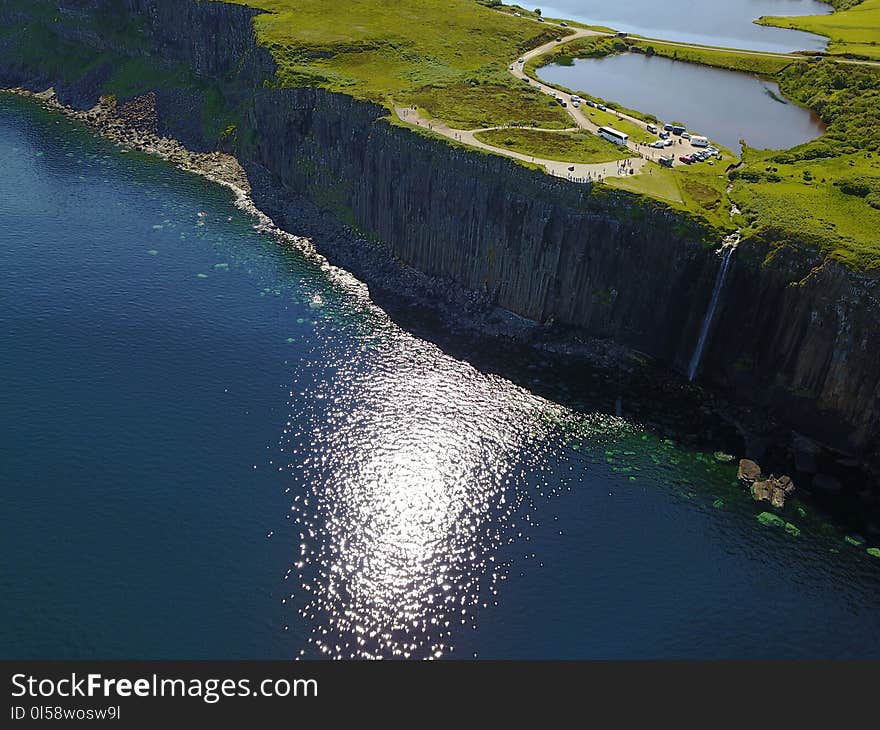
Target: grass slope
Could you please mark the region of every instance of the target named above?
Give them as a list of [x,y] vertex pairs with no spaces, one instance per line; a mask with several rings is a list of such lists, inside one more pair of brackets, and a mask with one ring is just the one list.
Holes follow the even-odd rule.
[[576,132],[550,132],[535,130],[512,128],[486,131],[475,134],[480,141],[527,155],[558,161],[578,163],[598,163],[615,161],[632,156],[631,152],[598,137],[584,130]]
[[768,77],[777,74],[792,63],[806,63],[806,59],[793,59],[784,55],[751,53],[732,50],[722,50],[699,46],[682,46],[628,38],[627,45],[630,51],[661,56],[675,60],[706,65]]
[[475,0],[420,0],[416,2],[388,3],[378,0],[348,0],[330,5],[324,0],[226,0],[267,10],[255,20],[258,39],[270,49],[279,65],[279,81],[286,86],[315,86],[382,103],[414,104],[425,109],[429,115],[457,127],[501,125],[512,121],[537,122],[544,126],[567,126],[565,113],[530,92],[507,72],[507,67],[519,54],[559,36],[559,30],[507,13],[498,12]]
[[669,202],[675,208],[698,216],[717,228],[724,230],[732,230],[740,221],[732,221],[729,213],[730,202],[726,192],[728,181],[721,164],[710,166],[679,167],[672,169],[651,166],[650,172],[625,178],[606,178],[605,185]]
[[[760,24],[777,26],[806,31],[830,37],[829,52],[836,54],[846,54],[880,60],[880,0],[864,0],[860,3],[837,11],[829,15],[804,16],[796,17],[766,16],[759,19]],[[841,3],[833,3],[841,7]]]
[[783,92],[789,97],[817,111],[829,125],[823,137],[785,151],[745,150],[743,168],[736,173],[731,198],[739,205],[748,222],[747,232],[761,232],[784,243],[798,241],[814,243],[826,255],[858,269],[880,269],[880,105],[880,70],[861,66],[841,66],[826,61],[815,65],[803,64],[787,68],[776,77]]

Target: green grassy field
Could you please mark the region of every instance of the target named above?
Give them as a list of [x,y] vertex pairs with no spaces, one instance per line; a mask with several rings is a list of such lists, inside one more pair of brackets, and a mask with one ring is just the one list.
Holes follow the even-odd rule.
[[505,124],[512,121],[538,122],[543,126],[566,126],[564,112],[545,103],[507,73],[507,67],[519,54],[557,37],[560,31],[527,19],[494,10],[475,0],[422,0],[406,3],[386,3],[379,0],[348,0],[328,6],[325,0],[227,0],[269,11],[254,20],[259,40],[269,48],[279,65],[279,82],[288,86],[315,86],[382,103],[421,106],[432,117],[462,128]]
[[671,169],[650,165],[649,172],[625,178],[606,178],[605,185],[663,200],[671,204],[674,208],[696,214],[718,229],[731,230],[741,222],[730,218],[730,201],[726,192],[728,180],[724,172],[725,166],[717,164],[713,166],[702,164],[691,167],[678,167]]
[[806,31],[830,37],[829,52],[835,54],[850,54],[867,58],[880,60],[880,0],[864,0],[860,3],[827,15],[792,17],[764,16],[759,22],[764,24]]
[[441,89],[425,88],[408,93],[405,98],[407,104],[415,104],[426,117],[441,120],[458,129],[474,129],[507,124],[521,124],[546,128],[563,129],[572,126],[572,120],[550,97],[522,84],[513,87],[504,79],[493,82],[487,81],[478,85],[464,83],[452,84]]
[[780,162],[780,154],[766,151],[746,150],[746,164],[734,183],[731,197],[741,209],[746,220],[745,233],[766,231],[782,242],[796,241],[815,244],[823,254],[858,269],[875,269],[880,267],[880,153],[866,151],[831,157]]
[[682,204],[684,201],[678,183],[678,178],[673,171],[665,168],[653,167],[649,174],[643,174],[621,178],[606,178],[604,184],[614,188],[621,189],[674,203]]
[[534,130],[513,128],[486,131],[477,133],[476,137],[482,142],[532,156],[553,160],[577,163],[593,163],[610,162],[632,156],[630,152],[584,130],[575,132],[549,132]]

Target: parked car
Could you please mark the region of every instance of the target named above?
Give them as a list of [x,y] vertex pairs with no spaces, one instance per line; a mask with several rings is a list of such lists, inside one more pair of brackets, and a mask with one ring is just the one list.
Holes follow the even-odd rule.
[[571,106],[574,108],[578,108],[580,107],[580,103],[577,101],[572,101]]
[[651,133],[656,134],[658,130],[657,129],[656,125],[648,123],[646,128],[649,133]]
[[668,140],[670,136],[668,131],[661,131],[659,134],[660,138],[664,140]]
[[574,101],[580,101],[580,99],[579,95],[575,94],[572,94],[571,96],[571,100]]
[[649,147],[660,149],[666,147],[665,143],[661,140],[658,140],[651,143]]
[[597,107],[600,111],[607,111],[607,107],[606,106],[602,104],[598,104]]
[[689,156],[687,155],[683,155],[679,157],[679,160],[684,163],[689,165],[693,163],[694,160]]
[[596,103],[591,100],[586,100],[586,102],[587,106],[596,108]]
[[537,21],[543,23],[544,21],[545,20],[541,17],[539,17],[538,16]]
[[568,27],[568,26],[567,22],[563,21],[561,23],[560,21],[560,26],[564,27]]
[[668,147],[673,145],[674,141],[670,138],[666,138],[668,139],[663,140],[664,147]]
[[686,140],[690,140],[691,139],[691,135],[689,133],[685,132],[684,131],[681,135],[682,138]]
[[524,58],[520,57],[518,60],[519,65],[520,64],[524,64]]
[[663,128],[665,131],[670,132],[672,131],[673,127],[673,125],[671,124],[665,124]]

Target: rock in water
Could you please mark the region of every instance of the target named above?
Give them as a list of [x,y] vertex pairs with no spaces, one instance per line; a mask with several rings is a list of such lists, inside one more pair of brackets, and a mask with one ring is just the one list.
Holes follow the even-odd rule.
[[769,481],[755,481],[751,486],[751,495],[755,501],[769,501],[771,498],[773,490],[773,483]]
[[784,527],[786,523],[783,519],[774,514],[766,512],[762,512],[757,516],[757,520],[762,524],[766,526]]
[[774,486],[771,495],[770,499],[772,506],[780,509],[784,507],[785,497],[785,492],[781,488]]
[[733,461],[735,457],[722,451],[714,451],[714,457],[718,462],[723,463],[729,463]]
[[768,501],[775,507],[780,509],[784,506],[786,493],[784,486],[785,482],[772,477],[765,480],[760,480],[753,482],[750,488],[751,494],[755,501]]
[[753,482],[759,479],[761,475],[761,468],[757,463],[748,459],[741,459],[739,463],[738,474],[738,479],[749,482]]
[[776,480],[777,486],[784,490],[785,496],[789,496],[795,492],[795,486],[793,480],[788,475],[783,475]]

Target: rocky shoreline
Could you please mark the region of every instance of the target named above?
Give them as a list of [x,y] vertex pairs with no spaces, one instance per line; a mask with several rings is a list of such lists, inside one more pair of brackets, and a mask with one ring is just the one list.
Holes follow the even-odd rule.
[[[157,134],[156,94],[150,93],[120,103],[113,97],[102,96],[96,105],[85,111],[61,104],[52,88],[37,92],[18,87],[0,91],[38,101],[44,106],[90,127],[103,137],[123,148],[156,156],[185,171],[196,174],[232,190],[236,197],[236,205],[257,218],[257,229],[287,241],[295,241],[298,248],[316,252],[308,236],[321,235],[321,253],[333,259],[346,259],[339,265],[356,275],[368,271],[371,284],[380,289],[392,289],[403,298],[421,306],[437,308],[447,326],[495,337],[502,337],[558,355],[575,356],[589,360],[596,368],[629,367],[627,363],[636,353],[631,349],[607,340],[580,336],[566,328],[554,327],[552,322],[541,324],[492,305],[488,298],[439,277],[430,277],[396,260],[388,250],[349,226],[340,225],[336,218],[302,198],[291,201],[271,194],[271,181],[261,181],[261,197],[272,206],[271,217],[254,203],[250,175],[233,155],[223,152],[193,152],[176,139]],[[273,216],[288,222],[287,228],[306,229],[306,236],[296,235],[275,224]]]
[[212,181],[249,196],[252,191],[246,172],[234,156],[221,152],[198,153],[189,150],[177,140],[161,136],[155,132],[157,124],[154,94],[147,94],[119,104],[114,97],[102,96],[93,108],[83,111],[63,104],[58,100],[53,87],[39,93],[21,88],[7,88],[0,91],[39,101],[44,107],[57,111],[96,130],[100,135],[122,147],[157,156],[184,170],[200,175]]

